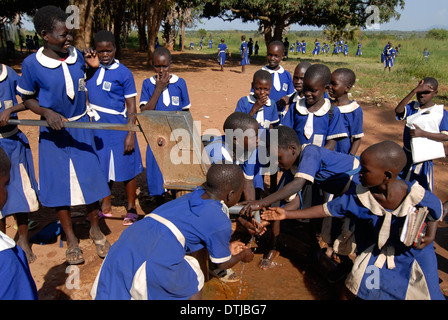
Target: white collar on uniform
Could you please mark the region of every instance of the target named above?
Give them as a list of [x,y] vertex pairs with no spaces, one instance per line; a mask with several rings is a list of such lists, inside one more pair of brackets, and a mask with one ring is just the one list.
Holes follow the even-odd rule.
[[7,77],[8,73],[6,65],[2,64],[2,68],[0,76],[0,82],[4,81]]
[[[169,82],[171,84],[176,83],[179,79],[179,77],[177,75],[171,74]],[[154,85],[156,84],[157,79],[157,75],[154,75],[154,76],[150,78],[151,83]]]
[[300,114],[304,115],[313,114],[316,116],[323,116],[326,114],[327,114],[331,107],[331,102],[329,99],[325,98],[325,102],[323,106],[320,109],[313,113],[308,111],[308,109],[306,106],[305,99],[299,99],[298,103],[296,105],[296,109]]
[[[254,95],[254,93],[250,93],[247,97],[247,98],[249,102],[249,103],[254,104],[257,100]],[[271,100],[269,99],[265,105],[266,106],[271,106]],[[262,108],[259,109],[262,110]]]
[[36,58],[39,63],[43,66],[47,68],[54,69],[62,66],[63,73],[65,78],[66,92],[68,97],[73,100],[75,95],[73,81],[69,72],[67,64],[74,64],[77,60],[77,50],[71,45],[68,50],[68,54],[67,58],[63,61],[58,60],[50,58],[43,54],[44,47],[41,47],[36,53]]
[[114,62],[108,65],[105,65],[100,62],[100,72],[96,81],[97,86],[99,86],[103,81],[105,73],[106,70],[110,70],[117,69],[119,66],[119,61],[116,59],[114,59]]
[[276,91],[280,91],[281,89],[281,84],[280,80],[279,75],[280,74],[284,73],[285,69],[280,65],[278,70],[272,70],[268,68],[265,66],[262,67],[262,70],[268,71],[273,77],[273,84],[274,88]]
[[295,103],[296,103],[304,99],[304,97],[300,97],[299,92],[295,91],[293,95],[292,102]]
[[[168,87],[167,87],[163,90],[162,95],[163,104],[167,107],[170,105],[171,98],[170,97]],[[169,83],[171,84],[176,83],[179,79],[180,78],[176,75],[172,74],[170,77]],[[157,75],[154,75],[154,76],[150,78],[151,83],[154,85],[156,85],[157,79]]]
[[45,67],[50,68],[52,69],[57,68],[64,62],[68,64],[72,64],[76,62],[77,60],[77,50],[72,46],[70,46],[68,52],[69,54],[67,58],[63,61],[58,60],[48,57],[42,53],[44,48],[45,47],[41,47],[36,53],[36,58],[41,65]]
[[338,107],[342,114],[343,113],[349,113],[355,110],[359,107],[360,107],[358,103],[355,101],[353,101],[347,105],[342,106],[338,106]]

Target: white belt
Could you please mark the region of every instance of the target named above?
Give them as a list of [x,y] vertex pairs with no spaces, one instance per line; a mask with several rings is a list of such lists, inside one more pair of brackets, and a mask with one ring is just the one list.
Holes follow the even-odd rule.
[[87,109],[88,109],[87,114],[88,112],[89,116],[93,118],[97,121],[100,119],[100,116],[97,111],[99,111],[105,113],[116,115],[122,115],[125,119],[127,116],[127,110],[126,106],[122,112],[121,112],[111,109],[95,105],[90,103]]
[[69,122],[74,121],[76,121],[83,117],[86,113],[87,115],[88,110],[86,109],[81,115],[75,116],[67,119]]

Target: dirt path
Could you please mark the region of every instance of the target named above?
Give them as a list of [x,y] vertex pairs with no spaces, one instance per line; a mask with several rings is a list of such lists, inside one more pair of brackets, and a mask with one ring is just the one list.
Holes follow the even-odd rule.
[[[261,258],[261,252],[257,251],[253,263],[236,265],[234,269],[242,278],[241,282],[227,284],[214,280],[208,281],[205,291],[205,299],[273,299],[291,300],[340,299],[339,287],[327,283],[316,270],[302,261],[295,242],[288,238],[285,242],[289,248],[277,259],[274,267],[264,272],[256,266]],[[263,65],[263,61],[254,62],[246,68],[246,73],[242,75],[238,60],[230,60],[223,73],[219,69],[215,57],[191,54],[187,53],[181,54],[177,53],[173,55],[174,63],[172,72],[186,79],[192,106],[191,111],[194,120],[201,121],[201,133],[207,129],[214,128],[221,130],[224,120],[235,108],[238,99],[249,93],[253,73]],[[97,256],[88,235],[89,224],[82,215],[73,220],[86,261],[82,266],[70,269],[65,262],[65,254],[66,242],[58,240],[54,243],[43,245],[33,245],[33,250],[38,259],[30,265],[39,293],[40,300],[56,300],[61,299],[90,300],[89,291],[102,261]],[[365,103],[358,99],[364,111],[364,125],[365,137],[360,151],[371,144],[388,138],[401,144],[402,124],[395,120],[392,106]],[[111,243],[115,242],[125,228],[122,224],[126,201],[123,187],[117,183],[113,190],[113,217],[102,221],[101,225]],[[439,274],[443,293],[448,296],[448,224],[441,221],[435,246],[439,261]],[[145,60],[146,54],[125,50],[126,56],[120,59],[134,74],[138,93],[145,78],[152,75]],[[443,201],[448,199],[448,181],[447,160],[435,160],[435,193]],[[138,213],[142,216],[149,211],[145,177],[144,172],[139,178]],[[31,127],[20,127],[28,137],[33,150],[37,174],[37,143],[38,129]],[[32,219],[40,221],[41,225],[56,219],[53,212],[45,210],[32,215]],[[7,233],[11,236],[15,236],[14,221],[9,217]],[[283,64],[287,70],[292,72],[297,61],[289,61]],[[73,288],[70,279],[79,275],[79,288]],[[144,158],[145,143],[142,136],[137,134]],[[24,112],[19,118],[37,118],[29,112]],[[20,63],[12,66],[20,73]]]

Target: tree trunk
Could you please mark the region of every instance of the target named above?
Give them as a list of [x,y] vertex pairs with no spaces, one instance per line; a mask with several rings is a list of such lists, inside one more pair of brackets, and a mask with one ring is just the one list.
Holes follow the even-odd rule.
[[155,49],[155,42],[158,32],[159,31],[164,14],[167,8],[167,4],[168,0],[151,0],[147,2],[147,20],[148,42],[148,64],[151,68],[153,64],[153,56]]

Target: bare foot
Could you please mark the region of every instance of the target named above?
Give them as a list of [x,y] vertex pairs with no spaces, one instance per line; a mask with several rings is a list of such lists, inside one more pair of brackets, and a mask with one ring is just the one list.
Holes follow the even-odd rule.
[[264,255],[262,260],[260,261],[259,266],[261,269],[266,270],[271,266],[274,259],[279,256],[279,251],[275,250],[271,250],[266,254]]
[[22,239],[19,238],[17,241],[17,245],[19,245],[25,253],[28,261],[28,263],[33,263],[37,258],[37,256],[33,253],[29,244],[26,240]]

